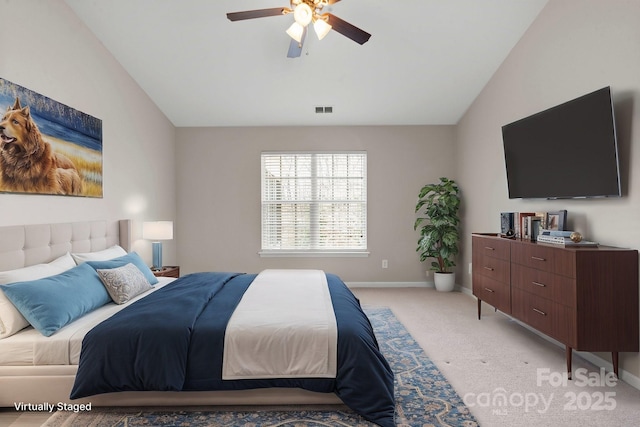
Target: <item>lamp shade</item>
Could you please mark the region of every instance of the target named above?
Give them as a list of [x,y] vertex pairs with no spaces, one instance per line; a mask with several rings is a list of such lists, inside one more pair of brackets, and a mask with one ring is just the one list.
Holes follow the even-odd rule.
[[148,222],[143,222],[143,229],[142,234],[144,239],[156,241],[163,240],[173,240],[173,221],[150,221]]
[[320,18],[315,21],[314,25],[314,29],[316,33],[319,40],[321,40],[331,31],[332,27],[332,26],[327,23],[324,19]]
[[299,24],[300,23],[294,22],[289,28],[286,32],[290,37],[299,43],[301,44],[304,31],[304,27]]

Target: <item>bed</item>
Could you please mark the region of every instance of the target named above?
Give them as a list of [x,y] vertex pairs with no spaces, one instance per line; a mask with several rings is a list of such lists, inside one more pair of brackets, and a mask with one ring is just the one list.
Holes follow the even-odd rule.
[[[229,272],[204,272],[187,275],[178,279],[145,277],[159,282],[118,304],[120,296],[105,284],[111,301],[86,310],[70,322],[50,325],[37,319],[18,332],[0,339],[0,406],[11,407],[17,402],[90,403],[96,406],[316,404],[345,404],[367,419],[383,426],[394,426],[393,374],[379,350],[370,324],[353,295],[336,275],[305,271],[300,274],[315,274],[310,282],[324,280],[325,285],[312,288],[324,293],[334,317],[323,314],[319,318],[327,318],[330,330],[333,317],[335,339],[321,349],[335,355],[333,364],[311,361],[302,370],[283,374],[258,365],[250,372],[240,371],[256,362],[245,358],[251,351],[235,351],[238,356],[235,366],[225,351],[246,348],[246,342],[235,343],[225,328],[234,328],[256,335],[256,328],[239,325],[236,318],[250,318],[263,309],[256,302],[280,293],[280,288],[265,288],[264,283],[279,286],[295,271],[271,271],[252,274]],[[132,282],[149,273],[130,250],[130,221],[122,220],[0,227],[0,286],[4,272],[16,271],[30,266],[51,272],[52,267],[61,268],[65,282],[86,281],[85,270],[107,274],[118,273]],[[20,295],[17,285],[2,288],[15,305],[29,314],[30,306],[38,306],[37,299],[58,298],[37,293]],[[149,352],[163,355],[163,369],[158,369],[158,361],[138,356],[142,342]],[[150,328],[162,323],[167,304],[180,309],[170,311],[178,314],[165,323],[160,332]],[[242,317],[240,307],[247,307],[248,294],[255,294],[252,314]],[[69,253],[73,255],[77,267],[69,268]],[[135,329],[130,338],[121,337],[126,329]],[[270,308],[269,320],[282,309]],[[148,372],[150,378],[139,380],[139,372]],[[274,364],[281,363],[275,345]],[[307,349],[322,339],[302,344]],[[291,283],[301,280],[299,276],[290,276]],[[178,344],[167,344],[170,335]],[[109,252],[118,248],[125,254]],[[135,320],[142,316],[153,321]],[[297,304],[283,303],[285,308]],[[73,278],[81,271],[81,279]],[[189,306],[195,301],[197,308]]]

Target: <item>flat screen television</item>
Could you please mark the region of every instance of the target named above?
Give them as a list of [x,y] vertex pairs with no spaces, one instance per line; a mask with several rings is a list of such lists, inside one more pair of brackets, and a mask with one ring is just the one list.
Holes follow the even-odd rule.
[[618,153],[613,106],[610,87],[606,87],[504,126],[502,131],[509,198],[544,198],[548,199],[565,198],[620,197],[621,193]]

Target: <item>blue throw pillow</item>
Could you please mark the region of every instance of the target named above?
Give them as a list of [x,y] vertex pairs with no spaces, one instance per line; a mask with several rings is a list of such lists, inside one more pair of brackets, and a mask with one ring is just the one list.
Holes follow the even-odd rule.
[[45,336],[50,336],[64,326],[76,319],[110,302],[111,298],[102,283],[96,271],[88,265],[83,264],[60,274],[32,281],[18,282],[8,285],[0,285],[6,296],[15,306],[32,326]]
[[124,266],[129,263],[133,263],[145,276],[151,285],[158,283],[158,280],[150,269],[136,252],[132,252],[120,257],[105,261],[88,261],[85,263],[96,269],[110,269]]

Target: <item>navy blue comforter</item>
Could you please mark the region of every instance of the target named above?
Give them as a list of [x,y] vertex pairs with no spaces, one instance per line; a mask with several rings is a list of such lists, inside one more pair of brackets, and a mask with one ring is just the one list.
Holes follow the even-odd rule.
[[319,392],[336,393],[345,404],[365,418],[382,426],[394,426],[394,394],[393,373],[380,351],[369,320],[361,309],[359,302],[342,281],[336,275],[326,274],[338,328],[338,370],[336,379],[319,378],[309,379],[290,378],[261,380],[222,380],[222,363],[224,336],[226,325],[235,308],[256,275],[212,272],[191,274],[182,277],[124,309],[95,327],[84,337],[78,370],[71,394],[72,399],[119,391],[183,391],[226,390],[274,387],[295,387]]

